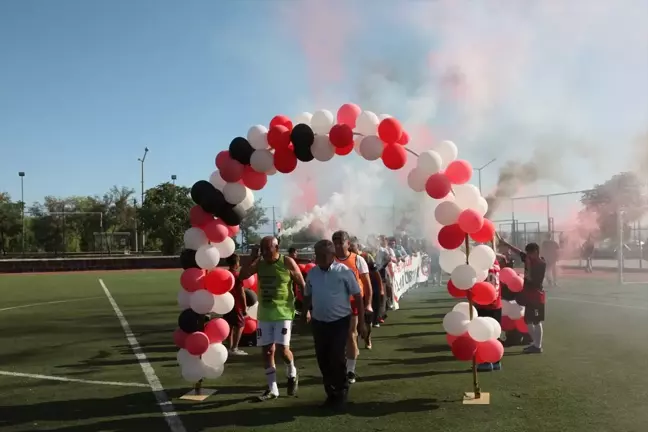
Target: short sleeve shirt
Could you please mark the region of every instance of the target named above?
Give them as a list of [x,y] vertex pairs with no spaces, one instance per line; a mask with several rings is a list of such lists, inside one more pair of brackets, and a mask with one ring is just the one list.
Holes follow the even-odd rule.
[[312,297],[312,318],[317,321],[328,322],[336,321],[345,317],[351,315],[351,306],[349,300],[350,296],[360,295],[361,291],[358,283],[353,272],[346,266],[337,262],[333,262],[329,268],[325,270],[318,266],[313,267],[309,272],[307,276],[305,291],[305,295]]

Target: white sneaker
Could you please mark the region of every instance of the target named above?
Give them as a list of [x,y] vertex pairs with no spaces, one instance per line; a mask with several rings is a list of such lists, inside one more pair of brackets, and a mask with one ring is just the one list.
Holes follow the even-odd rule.
[[248,353],[237,348],[235,349],[230,350],[230,354],[236,356],[247,356],[248,354]]

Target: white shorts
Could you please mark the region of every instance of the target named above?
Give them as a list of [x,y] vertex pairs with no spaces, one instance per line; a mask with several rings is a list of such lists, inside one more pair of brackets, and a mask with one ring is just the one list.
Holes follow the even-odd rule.
[[291,333],[293,321],[291,320],[286,320],[284,321],[258,321],[257,326],[257,346],[266,346],[276,344],[287,346],[290,346]]

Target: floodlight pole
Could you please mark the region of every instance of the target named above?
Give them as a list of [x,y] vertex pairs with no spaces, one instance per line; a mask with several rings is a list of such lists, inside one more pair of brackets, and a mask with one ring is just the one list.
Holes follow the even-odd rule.
[[[144,191],[144,165],[147,154],[149,150],[148,147],[145,147],[144,152],[144,154],[142,158],[138,158],[138,162],[139,160],[141,164],[141,205],[143,205],[145,192]],[[144,248],[145,240],[145,236],[143,231],[142,233],[142,249]]]
[[497,160],[494,158],[479,168],[474,169],[478,172],[478,185],[480,193],[481,195],[482,193],[482,180],[481,176],[482,170]]
[[21,252],[24,257],[25,250],[25,212],[24,189],[24,182],[25,172],[20,171],[18,174],[20,178],[21,182],[21,213],[22,225]]
[[177,180],[177,176],[175,175],[171,175],[172,184],[175,186],[176,180]]

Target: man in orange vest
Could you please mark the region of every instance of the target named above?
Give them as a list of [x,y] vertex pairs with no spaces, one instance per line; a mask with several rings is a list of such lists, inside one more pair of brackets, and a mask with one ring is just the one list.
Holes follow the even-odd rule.
[[[361,288],[361,292],[366,313],[373,313],[372,304],[372,288],[369,275],[369,269],[366,260],[362,257],[349,251],[350,241],[349,234],[345,231],[337,231],[331,236],[335,247],[335,260],[349,268],[353,273]],[[356,363],[359,355],[358,342],[358,328],[365,325],[365,317],[359,317],[357,308],[352,297],[351,302],[352,314],[347,343],[347,375],[349,383],[352,384],[356,382]]]

